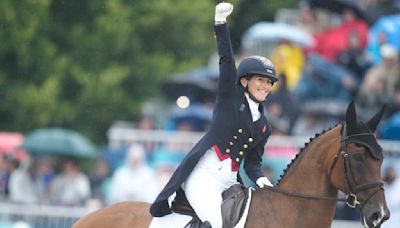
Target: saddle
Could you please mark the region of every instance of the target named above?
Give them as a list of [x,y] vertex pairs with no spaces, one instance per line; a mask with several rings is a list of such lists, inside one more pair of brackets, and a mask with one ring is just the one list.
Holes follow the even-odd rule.
[[[222,193],[223,201],[221,207],[223,223],[223,228],[233,228],[239,221],[242,216],[246,206],[246,203],[249,197],[248,189],[241,184],[237,184],[232,186],[226,190]],[[171,206],[172,211],[176,213],[192,216],[192,220],[184,228],[198,228],[203,227],[202,223],[189,203],[187,199],[183,190],[180,187],[176,193],[176,196]]]

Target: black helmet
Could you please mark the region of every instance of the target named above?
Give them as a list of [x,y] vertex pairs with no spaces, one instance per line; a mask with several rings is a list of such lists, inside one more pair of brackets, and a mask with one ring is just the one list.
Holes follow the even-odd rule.
[[275,70],[274,66],[270,60],[262,56],[250,56],[241,61],[238,68],[237,72],[238,84],[242,77],[245,77],[253,75],[257,75],[264,76],[272,80],[272,82],[277,82],[278,80]]

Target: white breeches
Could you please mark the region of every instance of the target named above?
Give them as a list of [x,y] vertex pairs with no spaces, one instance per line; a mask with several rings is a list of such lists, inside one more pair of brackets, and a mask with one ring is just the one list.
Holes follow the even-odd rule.
[[209,221],[213,228],[222,228],[222,216],[221,214],[222,192],[231,186],[238,183],[237,180],[237,172],[231,172],[231,164],[232,160],[230,158],[220,161],[216,153],[213,149],[209,149],[198,162],[196,166],[182,186],[185,192],[185,194],[189,202],[202,222]]

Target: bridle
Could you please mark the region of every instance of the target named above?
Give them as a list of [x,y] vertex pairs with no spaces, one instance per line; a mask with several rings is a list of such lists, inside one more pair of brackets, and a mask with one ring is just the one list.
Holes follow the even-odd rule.
[[[332,164],[329,175],[329,180],[333,169],[338,159],[339,155],[343,156],[344,164],[344,170],[348,187],[349,192],[346,197],[346,202],[349,207],[355,208],[358,206],[361,210],[365,205],[378,191],[383,190],[383,181],[376,181],[362,184],[358,184],[356,180],[353,175],[349,159],[351,155],[348,153],[347,148],[348,141],[353,138],[356,138],[362,136],[368,136],[366,135],[372,136],[375,134],[371,133],[365,133],[355,134],[347,136],[346,133],[346,126],[347,125],[343,124],[342,130],[341,151],[335,156],[335,160]],[[367,190],[373,188],[377,188],[367,199],[363,201],[359,201],[357,198],[357,194],[363,191]]]
[[[269,186],[263,187],[274,192],[282,193],[283,194],[292,197],[314,200],[318,200],[341,201],[346,202],[347,205],[352,208],[357,208],[361,211],[368,202],[378,191],[383,190],[383,181],[378,181],[362,184],[358,184],[354,177],[349,160],[351,156],[347,150],[347,145],[349,140],[355,138],[368,135],[373,137],[374,133],[365,133],[355,134],[348,136],[346,134],[346,124],[343,124],[342,127],[341,148],[335,156],[334,160],[330,168],[329,179],[331,179],[331,175],[334,168],[337,162],[339,157],[343,157],[344,167],[344,172],[346,179],[349,191],[344,198],[331,197],[310,195],[301,193],[291,192],[284,190],[278,187],[271,187]],[[377,188],[372,194],[368,196],[366,200],[359,200],[357,194],[372,188]]]

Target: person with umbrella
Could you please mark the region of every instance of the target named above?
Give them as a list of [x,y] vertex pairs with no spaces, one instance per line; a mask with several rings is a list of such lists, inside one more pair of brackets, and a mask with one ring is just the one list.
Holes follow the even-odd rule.
[[[215,32],[220,59],[219,64],[220,74],[214,111],[211,125],[208,131],[203,137],[186,156],[174,173],[169,181],[151,206],[150,211],[153,217],[162,217],[172,213],[168,199],[175,191],[178,197],[184,194],[202,222],[203,227],[211,226],[215,228],[222,227],[221,206],[222,199],[221,192],[240,181],[239,170],[240,165],[244,162],[244,169],[251,180],[255,182],[258,187],[273,186],[268,178],[264,176],[261,165],[265,145],[271,132],[271,127],[263,112],[264,108],[263,103],[270,91],[274,83],[278,81],[273,64],[267,58],[260,56],[251,56],[244,59],[236,70],[226,19],[232,13],[233,7],[230,3],[221,3],[216,6],[215,19]],[[153,222],[158,219],[154,218]]]

